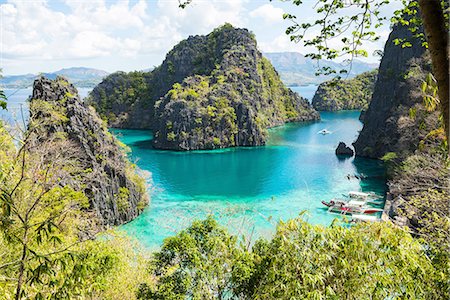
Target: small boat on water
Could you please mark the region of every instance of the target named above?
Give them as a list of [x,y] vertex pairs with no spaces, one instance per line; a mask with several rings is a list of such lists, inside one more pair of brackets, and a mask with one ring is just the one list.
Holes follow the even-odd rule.
[[332,132],[326,129],[323,129],[317,133],[319,134],[326,135],[327,134],[331,134]]
[[342,199],[333,199],[328,202],[322,200],[322,204],[328,207],[328,211],[331,212],[343,214],[372,214],[377,213],[383,211],[383,209],[370,206],[371,203],[377,205],[382,203],[372,200],[371,199],[377,195],[370,193],[350,192],[348,198],[350,200]]
[[351,191],[348,193],[348,197],[354,199],[368,200],[372,200],[379,199],[379,196],[372,192],[367,193],[356,191]]
[[365,222],[377,222],[381,220],[376,216],[370,215],[363,215],[353,214],[351,218],[350,223]]
[[338,213],[343,215],[348,214],[354,215],[355,214],[373,214],[378,213],[383,211],[383,209],[376,208],[365,206],[361,207],[355,206],[332,206],[328,208],[328,212]]

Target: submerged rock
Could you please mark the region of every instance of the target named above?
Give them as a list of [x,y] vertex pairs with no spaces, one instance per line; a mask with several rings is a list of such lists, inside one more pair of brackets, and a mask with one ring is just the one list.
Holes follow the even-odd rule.
[[149,128],[154,130],[154,144],[156,148],[178,150],[213,149],[240,146],[250,146],[265,145],[268,128],[290,122],[298,122],[318,120],[320,116],[312,107],[308,101],[284,86],[272,65],[259,51],[254,36],[248,30],[235,28],[227,24],[204,36],[192,36],[176,45],[167,55],[162,65],[149,73],[114,74],[105,79],[91,94],[90,100],[111,125],[120,127]]
[[343,142],[339,142],[339,144],[335,151],[336,155],[347,156],[352,156],[354,155],[354,151]]
[[[70,143],[82,172],[78,174],[73,174],[70,181],[64,183],[84,191],[90,202],[90,209],[98,218],[102,225],[118,225],[136,218],[148,203],[145,180],[137,175],[133,165],[128,161],[125,151],[121,147],[115,137],[110,134],[106,127],[93,108],[88,106],[80,100],[76,88],[65,79],[57,76],[56,80],[41,78],[34,82],[32,95],[30,101],[30,123],[29,128],[33,128],[34,138],[37,144],[52,140],[66,141]],[[66,153],[55,153],[54,155],[66,155]]]

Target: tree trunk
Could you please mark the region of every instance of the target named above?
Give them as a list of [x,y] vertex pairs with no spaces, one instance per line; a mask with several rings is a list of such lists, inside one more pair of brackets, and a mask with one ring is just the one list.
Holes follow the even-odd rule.
[[21,298],[23,279],[23,277],[25,269],[25,264],[27,253],[27,247],[25,243],[23,246],[22,253],[22,255],[20,263],[18,280],[17,285],[15,297],[16,300],[18,300]]
[[450,146],[449,125],[449,70],[448,35],[443,9],[441,5],[441,0],[420,0],[418,1],[422,17],[425,31],[431,56],[433,73],[437,81],[440,105],[444,120],[445,131],[448,143]]

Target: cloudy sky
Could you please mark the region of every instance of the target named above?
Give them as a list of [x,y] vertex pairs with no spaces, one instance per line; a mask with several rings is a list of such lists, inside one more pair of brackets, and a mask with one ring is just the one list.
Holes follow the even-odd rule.
[[[146,69],[160,64],[169,50],[178,42],[190,35],[206,34],[216,27],[227,22],[239,27],[246,27],[255,33],[260,50],[264,52],[292,51],[306,53],[302,45],[290,42],[284,32],[290,22],[281,18],[284,12],[295,14],[301,22],[314,20],[312,5],[316,0],[305,0],[306,4],[299,8],[288,2],[263,0],[194,0],[192,5],[183,10],[179,8],[177,0],[125,0],[64,0],[56,1],[38,0],[6,1],[0,0],[1,19],[0,26],[0,67],[5,75],[55,71],[62,68],[81,66],[101,69],[111,72],[118,70],[128,71]],[[382,37],[380,42],[366,45],[369,53],[382,48],[389,33],[389,25],[377,29]],[[375,62],[378,58],[370,57],[366,61]],[[389,15],[393,11],[385,10],[385,14]]]

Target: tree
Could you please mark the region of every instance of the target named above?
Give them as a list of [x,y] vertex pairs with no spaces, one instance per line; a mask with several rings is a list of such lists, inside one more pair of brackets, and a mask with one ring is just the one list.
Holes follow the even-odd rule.
[[[96,217],[84,209],[89,206],[88,199],[74,180],[85,171],[80,165],[79,156],[76,149],[63,133],[55,134],[42,140],[43,128],[48,120],[34,118],[24,135],[23,139],[17,141],[18,149],[13,142],[17,137],[11,135],[0,121],[0,297],[7,299],[105,299],[132,299],[139,282],[150,282],[149,274],[145,271],[146,259],[138,247],[114,232],[105,232],[96,226]],[[102,239],[96,239],[97,233],[102,233]]]
[[53,139],[38,143],[36,133],[41,124],[30,124],[30,128],[21,142],[21,147],[16,151],[11,138],[2,126],[1,130],[1,141],[0,150],[2,158],[0,162],[0,223],[3,243],[11,250],[10,261],[1,264],[0,268],[4,271],[6,281],[15,285],[14,299],[19,299],[33,295],[38,298],[42,295],[41,291],[33,289],[34,285],[46,282],[50,285],[55,283],[55,270],[68,263],[69,259],[66,255],[72,247],[84,240],[77,237],[78,232],[85,227],[84,221],[79,217],[81,208],[89,204],[83,193],[76,191],[64,183],[70,175],[81,170],[77,169],[76,157],[71,144],[63,139]]
[[[2,109],[6,109],[7,105],[7,98],[3,90],[1,88],[0,90],[0,108]],[[2,70],[0,68],[0,78],[2,78],[1,74]]]
[[449,294],[446,269],[446,259],[430,260],[424,244],[410,235],[407,229],[394,226],[390,223],[359,224],[348,228],[338,224],[328,227],[311,225],[299,218],[279,223],[275,236],[271,240],[259,239],[251,249],[237,246],[237,238],[221,227],[210,217],[203,221],[195,221],[192,226],[173,237],[166,239],[161,251],[157,252],[149,268],[156,279],[156,286],[152,287],[146,284],[141,285],[137,295],[141,299],[398,299],[445,299]]
[[418,240],[414,240],[407,230],[382,222],[370,224],[360,224],[347,229],[339,224],[330,227],[314,226],[298,218],[280,224],[272,241],[260,241],[253,247],[256,268],[252,275],[253,285],[250,290],[250,299],[442,299],[448,297],[448,289],[445,277],[440,277],[441,271],[445,269],[445,262],[438,266],[433,265],[426,256],[424,248]]
[[175,236],[165,240],[161,250],[156,253],[150,268],[157,279],[156,288],[151,288],[147,285],[141,285],[138,294],[138,298],[143,299],[196,299],[231,299],[233,294],[238,293],[237,288],[241,279],[250,277],[251,265],[251,254],[237,245],[237,238],[231,235],[211,217],[203,221],[196,221],[187,229],[182,231]]

